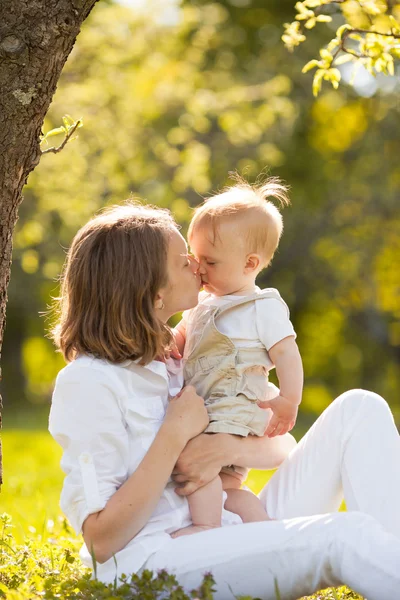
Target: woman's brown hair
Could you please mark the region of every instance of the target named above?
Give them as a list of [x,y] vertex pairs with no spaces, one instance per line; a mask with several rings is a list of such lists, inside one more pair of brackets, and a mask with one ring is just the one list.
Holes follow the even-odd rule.
[[61,279],[61,294],[57,301],[58,322],[52,331],[52,337],[67,361],[71,361],[79,354],[89,354],[117,363],[129,359],[140,360],[141,364],[147,364],[158,356],[162,356],[171,339],[171,330],[158,319],[154,305],[158,291],[167,284],[167,256],[170,231],[177,225],[168,211],[131,202],[121,206],[116,206],[106,209],[78,231],[68,252]]

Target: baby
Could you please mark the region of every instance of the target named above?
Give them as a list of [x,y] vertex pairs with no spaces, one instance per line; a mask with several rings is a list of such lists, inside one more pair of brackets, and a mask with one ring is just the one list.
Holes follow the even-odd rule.
[[[294,427],[301,398],[303,382],[302,364],[288,310],[278,291],[272,288],[261,290],[255,283],[257,275],[269,265],[277,248],[283,227],[281,213],[267,198],[275,198],[283,205],[288,204],[287,190],[277,179],[271,178],[261,185],[252,186],[242,181],[206,201],[196,209],[189,227],[188,238],[193,254],[197,260],[204,290],[200,295],[198,307],[185,312],[175,332],[177,346],[184,358],[185,385],[193,385],[205,401],[210,421],[206,432],[276,437],[285,434]],[[224,468],[218,477],[188,497],[193,525],[175,532],[173,537],[220,526],[224,489],[227,493],[226,509],[239,514],[243,522],[267,520],[268,516],[259,499],[240,487],[247,475],[246,469],[231,465]],[[280,389],[268,382],[268,371],[275,367]]]

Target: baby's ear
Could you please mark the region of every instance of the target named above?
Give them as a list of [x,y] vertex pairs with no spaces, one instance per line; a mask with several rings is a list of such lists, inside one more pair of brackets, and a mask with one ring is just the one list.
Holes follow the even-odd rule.
[[246,273],[250,273],[258,271],[260,267],[261,263],[261,259],[259,255],[257,254],[249,254],[246,258],[245,271]]

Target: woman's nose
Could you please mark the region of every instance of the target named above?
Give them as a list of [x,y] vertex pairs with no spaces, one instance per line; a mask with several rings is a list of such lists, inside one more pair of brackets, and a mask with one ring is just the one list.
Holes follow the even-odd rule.
[[191,270],[192,268],[193,273],[197,273],[199,270],[200,265],[199,264],[195,258],[191,255],[189,255],[188,258],[190,262]]

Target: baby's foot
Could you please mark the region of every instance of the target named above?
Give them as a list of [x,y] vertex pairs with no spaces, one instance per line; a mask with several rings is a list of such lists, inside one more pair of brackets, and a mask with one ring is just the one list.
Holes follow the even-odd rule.
[[180,537],[185,535],[189,535],[200,532],[216,528],[216,526],[196,525],[192,525],[178,530],[169,535],[173,538],[175,538]]

